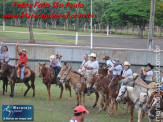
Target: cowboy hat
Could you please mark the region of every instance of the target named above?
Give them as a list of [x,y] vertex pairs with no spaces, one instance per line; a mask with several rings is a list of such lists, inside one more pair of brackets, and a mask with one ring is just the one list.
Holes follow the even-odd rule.
[[105,60],[109,60],[111,58],[108,56],[106,56],[102,59]]
[[154,67],[154,66],[149,63],[145,66],[147,66],[151,67],[152,70]]
[[120,61],[119,58],[115,58],[117,59],[114,59],[114,61],[118,61],[119,62]]
[[125,61],[124,64],[124,66],[131,66],[129,62],[127,61]]
[[27,50],[26,49],[22,49],[21,52],[23,51],[27,52]]
[[92,57],[96,57],[96,54],[94,53],[92,53],[88,56]]
[[55,56],[53,55],[50,56],[50,61],[52,61],[53,60]]

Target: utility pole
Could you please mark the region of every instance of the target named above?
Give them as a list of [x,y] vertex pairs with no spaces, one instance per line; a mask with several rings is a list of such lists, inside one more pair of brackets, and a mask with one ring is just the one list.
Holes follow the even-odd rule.
[[[92,25],[92,16],[91,18],[91,50],[93,47],[93,38]],[[91,16],[92,14],[92,0],[91,1]]]
[[[79,18],[77,18],[76,27],[76,38],[75,45],[78,45],[78,39],[79,27]],[[79,15],[79,8],[77,6],[77,15]],[[79,0],[78,0],[78,4],[79,2]]]
[[[5,32],[5,18],[3,18],[3,32]],[[3,16],[5,13],[5,0],[3,2]]]
[[151,0],[151,6],[150,17],[149,30],[149,40],[148,38],[149,42],[149,46],[148,44],[149,47],[149,50],[153,50],[153,43],[154,29],[154,23],[155,9],[155,0]]

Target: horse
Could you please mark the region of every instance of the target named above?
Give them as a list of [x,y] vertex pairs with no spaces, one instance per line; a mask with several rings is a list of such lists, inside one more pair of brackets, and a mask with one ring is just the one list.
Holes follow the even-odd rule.
[[[22,83],[20,80],[21,79],[17,77],[17,71],[18,73],[17,67],[12,66],[6,63],[7,62],[2,62],[1,67],[0,73],[1,72],[3,75],[6,71],[7,75],[7,78],[10,84],[11,88],[11,92],[10,97],[14,98],[13,97],[14,95],[14,91],[15,83]],[[27,87],[27,89],[24,93],[24,95],[25,97],[27,93],[32,86],[33,92],[33,98],[35,95],[35,83],[34,85],[35,77],[35,72],[32,70],[28,68],[25,68],[25,73],[24,71],[25,76],[24,77],[23,82]],[[29,85],[29,81],[31,81],[31,85]]]
[[[117,89],[113,89],[108,87],[111,82],[111,79],[109,79],[104,76],[100,76],[95,82],[94,87],[93,85],[93,89],[96,91],[99,91],[102,97],[102,98],[100,99],[105,101],[105,106],[104,110],[108,107],[109,109],[109,103],[110,99],[111,99],[113,103],[111,109],[110,113],[109,110],[108,108],[108,115],[112,116],[113,114],[113,109],[115,104],[116,112],[116,119],[118,116],[118,103],[116,102],[116,98],[118,94],[118,93]],[[100,112],[103,106],[101,104],[101,108],[99,108],[98,112]]]
[[[8,83],[7,74],[5,73],[1,74],[3,73],[0,73],[0,80],[2,80],[3,84],[3,93],[1,94],[5,95],[6,92],[7,94],[7,89]],[[1,61],[0,63],[0,70],[1,68]]]
[[50,89],[52,84],[54,84],[59,85],[59,86],[61,89],[59,100],[60,99],[62,98],[63,91],[64,87],[63,89],[63,84],[58,84],[57,81],[57,75],[56,77],[54,69],[46,67],[46,63],[42,64],[39,63],[39,77],[42,78],[43,82],[46,86],[48,92],[48,96],[47,100],[50,101],[51,97]]
[[[153,90],[154,89],[150,89],[147,84],[143,81],[142,80],[142,79],[138,77],[140,75],[135,74],[132,76],[130,76],[126,78],[121,80],[120,82],[121,84],[129,86],[134,87],[135,91],[136,94],[138,98],[142,97],[145,92],[148,96],[143,97],[146,99],[143,99],[143,102],[139,102],[138,108],[139,106],[138,117],[138,122],[140,122],[143,116],[141,116],[145,113],[143,112],[142,111],[142,106],[147,100],[151,94],[151,93]],[[142,96],[141,94],[142,92]],[[118,98],[117,99],[118,101]]]
[[108,73],[108,69],[104,67],[103,68],[104,64],[103,64],[99,66],[98,73],[99,74],[106,76]]
[[85,99],[86,85],[84,81],[84,77],[80,77],[82,76],[78,73],[72,70],[72,67],[69,67],[67,71],[66,70],[60,78],[59,82],[62,83],[69,81],[71,84],[75,92],[77,100],[77,106],[80,105],[81,105],[81,99],[83,96],[83,105],[85,105]]
[[154,100],[152,105],[149,111],[148,112],[148,117],[151,119],[156,119],[157,121],[161,121],[162,122],[163,112],[163,97],[161,94],[160,96],[154,97]]

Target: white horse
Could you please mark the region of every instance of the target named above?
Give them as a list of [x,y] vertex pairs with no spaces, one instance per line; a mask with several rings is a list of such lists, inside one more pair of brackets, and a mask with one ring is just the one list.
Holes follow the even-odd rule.
[[[142,107],[140,107],[139,98],[137,94],[136,93],[136,89],[130,86],[122,85],[119,91],[119,93],[116,99],[118,103],[119,102],[122,101],[124,98],[128,96],[133,102],[135,105],[136,110],[137,108],[138,114],[138,122],[142,122],[141,121],[143,117],[143,113],[144,114],[142,110]],[[153,122],[153,120],[149,118],[149,122]]]

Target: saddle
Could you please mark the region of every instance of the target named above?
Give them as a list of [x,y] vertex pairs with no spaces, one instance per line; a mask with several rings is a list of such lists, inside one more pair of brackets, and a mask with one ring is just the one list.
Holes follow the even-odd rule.
[[[24,78],[26,78],[30,76],[31,74],[31,72],[29,68],[27,66],[24,71]],[[17,71],[17,77],[20,78],[21,72],[20,68],[18,68]]]

